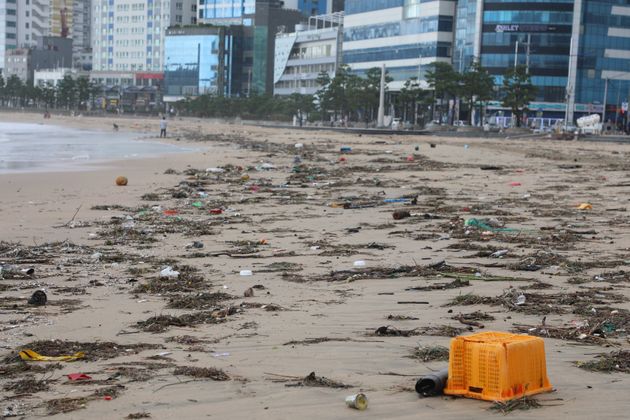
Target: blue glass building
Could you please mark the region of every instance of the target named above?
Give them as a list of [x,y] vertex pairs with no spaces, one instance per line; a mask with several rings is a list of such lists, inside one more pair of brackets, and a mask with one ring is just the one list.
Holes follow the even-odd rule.
[[184,28],[170,28],[167,32],[165,38],[165,69],[164,73],[165,87],[165,96],[170,97],[174,100],[208,94],[224,96],[230,96],[239,76],[238,60],[234,60],[238,53],[238,35],[228,28],[222,27],[188,27]]
[[319,15],[327,13],[327,9],[326,0],[298,0],[298,9],[302,11],[302,13],[308,16],[315,15]]
[[[616,114],[630,95],[630,3],[625,0],[552,0],[521,1],[517,0],[460,0],[458,4],[453,63],[456,70],[465,71],[476,57],[495,76],[497,84],[501,85],[503,72],[516,64],[528,66],[533,83],[538,89],[536,101],[530,107],[533,112],[541,112],[550,117],[563,118],[566,110],[569,120],[585,114],[603,111],[604,95],[606,99],[607,109],[606,120],[620,119]],[[493,108],[501,108],[496,102]]]

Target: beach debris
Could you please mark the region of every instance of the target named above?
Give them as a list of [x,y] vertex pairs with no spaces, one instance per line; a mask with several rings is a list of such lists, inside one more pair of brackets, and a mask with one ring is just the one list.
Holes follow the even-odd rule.
[[358,260],[353,262],[353,266],[356,268],[361,268],[366,266],[366,262],[363,260]]
[[538,401],[537,399],[530,397],[526,396],[521,398],[511,400],[503,402],[497,401],[492,404],[489,408],[489,410],[495,410],[500,412],[503,414],[508,414],[516,410],[526,410],[535,409],[543,407]]
[[85,357],[85,353],[81,352],[78,352],[72,355],[48,356],[42,355],[30,349],[26,349],[19,352],[19,356],[22,360],[27,361],[74,361]]
[[41,306],[46,305],[47,301],[47,297],[46,293],[42,290],[36,290],[31,296],[28,300],[28,305]]
[[447,283],[440,283],[432,284],[428,286],[419,286],[407,288],[404,290],[409,291],[423,291],[444,290],[458,288],[470,286],[470,281],[466,280],[462,280],[457,278],[451,282]]
[[179,376],[189,376],[194,378],[205,379],[210,379],[216,381],[226,381],[230,380],[230,376],[222,370],[220,369],[209,367],[211,368],[188,366],[181,366],[176,368],[173,372],[174,375]]
[[128,178],[123,176],[118,176],[115,181],[116,185],[119,186],[127,186],[128,184]]
[[236,297],[226,293],[220,292],[208,293],[210,292],[199,292],[201,293],[179,295],[171,297],[167,305],[168,308],[181,309],[205,309],[218,306],[223,301],[235,299]]
[[[424,397],[430,397],[442,394],[447,383],[449,369],[445,368],[437,372],[423,376],[416,383],[415,388],[416,392]],[[447,358],[448,361],[448,355]]]
[[413,316],[405,315],[397,315],[391,314],[386,317],[387,320],[401,321],[410,320],[418,320],[419,318]]
[[62,398],[54,399],[46,401],[45,405],[47,409],[47,415],[53,415],[70,412],[85,408],[90,400],[88,397],[79,397],[75,398],[66,397]]
[[418,329],[402,330],[395,327],[389,326],[382,326],[375,330],[374,334],[378,336],[398,336],[407,337],[415,335],[419,335]]
[[411,213],[409,211],[403,210],[397,210],[392,213],[392,215],[394,220],[400,220],[406,218],[411,217]]
[[592,210],[593,208],[592,204],[588,203],[582,203],[577,206],[578,211],[579,210]]
[[[18,367],[26,372],[31,371],[37,373],[41,372],[32,368],[24,370],[24,366],[28,366],[21,360],[28,360],[34,357],[45,357],[49,360],[54,361],[54,357],[59,357],[71,361],[80,359],[88,361],[94,361],[104,359],[110,359],[122,356],[134,355],[144,350],[151,349],[160,348],[161,346],[153,344],[142,343],[134,344],[121,344],[113,342],[81,342],[61,340],[41,340],[32,342],[22,346],[22,350],[30,350],[23,355],[28,359],[22,359],[22,354],[10,357],[6,361],[19,363]],[[50,368],[61,368],[62,366],[58,364],[50,364]],[[6,367],[0,367],[1,372]]]
[[241,275],[239,276],[252,276],[253,274],[252,270],[241,270],[239,274]]
[[2,388],[6,391],[13,391],[14,393],[23,395],[26,394],[33,394],[38,392],[47,391],[50,389],[50,383],[53,381],[44,379],[40,380],[30,377],[23,379],[6,383]]
[[421,346],[414,348],[412,352],[408,357],[414,359],[424,362],[437,361],[449,361],[449,348],[443,346],[437,345],[432,346]]
[[140,321],[135,324],[137,328],[147,332],[158,333],[164,332],[173,326],[178,327],[191,327],[200,324],[214,324],[224,322],[227,316],[237,313],[238,309],[234,307],[228,307],[211,311],[203,311],[185,314],[179,316],[167,315],[159,315],[151,317],[144,321]]
[[292,382],[285,385],[287,387],[303,387],[301,386],[309,387],[342,388],[349,388],[353,386],[321,376],[317,376],[314,371],[306,375],[308,376],[302,377],[272,374],[267,374],[273,376],[272,381],[275,382]]
[[72,381],[90,380],[93,378],[83,373],[71,373],[66,375],[69,380]]
[[243,294],[244,297],[253,297],[254,295],[254,290],[251,286],[250,288],[246,289]]
[[151,414],[148,412],[139,412],[135,413],[131,413],[126,416],[125,419],[129,420],[142,419],[147,418],[151,418]]
[[584,362],[576,362],[576,366],[582,369],[591,371],[608,373],[619,372],[630,373],[630,350],[620,350],[609,353],[597,355],[595,360]]
[[500,258],[508,254],[509,250],[505,249],[501,249],[503,250],[499,250],[491,254],[490,255],[491,258]]
[[359,393],[354,395],[348,396],[344,399],[346,404],[349,408],[353,408],[359,410],[363,410],[367,409],[368,405],[368,399],[366,395],[362,393]]
[[160,278],[176,279],[178,278],[180,274],[178,271],[174,270],[172,266],[168,266],[161,270],[160,273]]

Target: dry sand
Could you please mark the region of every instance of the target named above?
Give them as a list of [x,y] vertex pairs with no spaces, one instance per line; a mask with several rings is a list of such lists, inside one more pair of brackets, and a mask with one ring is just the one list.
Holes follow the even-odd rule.
[[[630,218],[628,214],[628,145],[570,142],[371,136],[222,124],[196,119],[171,120],[169,142],[197,148],[195,153],[111,163],[94,171],[0,175],[0,263],[17,263],[20,269],[35,266],[35,276],[0,280],[0,324],[2,412],[10,407],[26,419],[72,407],[52,418],[77,419],[90,418],[119,419],[133,413],[150,413],[151,418],[289,419],[402,418],[451,419],[501,417],[488,402],[447,397],[420,399],[412,389],[418,376],[447,366],[443,361],[424,362],[408,357],[418,346],[449,345],[449,334],[468,327],[451,317],[480,310],[493,316],[483,330],[511,331],[519,324],[561,332],[567,339],[545,338],[549,377],[556,391],[536,397],[544,408],[512,412],[510,418],[625,419],[628,408],[628,374],[592,372],[575,366],[600,354],[628,348]],[[78,341],[90,360],[64,363],[57,369],[9,374],[18,351],[36,340]],[[113,120],[124,130],[157,134],[158,119],[54,117],[44,123],[109,131]],[[511,288],[524,291],[529,300],[521,307],[505,303],[443,307],[461,294],[498,297]],[[135,324],[158,315],[192,314],[206,312],[196,319],[213,323],[169,327],[157,333],[144,331]],[[169,309],[166,304],[179,296],[199,304],[199,293],[229,293],[235,299],[208,303],[204,309]],[[348,389],[295,386],[284,377],[305,377],[309,372],[353,386]],[[232,378],[226,382],[173,374],[177,366],[220,368]],[[522,232],[483,233],[483,229],[463,228],[465,218],[494,218]],[[156,278],[165,264],[188,265],[200,270],[177,282]],[[361,412],[346,408],[343,397],[361,391],[369,396],[369,409]],[[471,285],[446,290],[412,291],[404,289],[451,282],[460,273]],[[410,337],[375,337],[376,328],[388,325],[403,330],[419,329]],[[27,298],[38,288],[45,288],[50,303],[42,308],[26,305]],[[42,122],[40,115],[0,114],[0,121]],[[373,274],[373,269],[404,266],[416,269],[406,275]],[[115,342],[119,351],[97,357],[92,343]],[[292,173],[295,143],[303,143],[301,173]],[[85,383],[68,382],[66,373],[85,372],[95,380]],[[383,203],[382,199],[418,195],[417,204]],[[36,392],[18,381],[27,377],[50,389]],[[56,349],[44,342],[41,353],[60,354],[68,344],[59,342]],[[346,162],[339,162],[341,144],[354,147]],[[393,210],[408,210],[415,216],[394,221]],[[221,166],[229,170],[221,175],[206,174],[205,168]],[[127,188],[113,185],[118,174],[130,178]],[[509,249],[504,258],[487,258],[490,251]],[[422,267],[444,260],[447,265],[431,271]],[[311,338],[327,338],[324,342],[286,344]],[[249,298],[242,294],[253,285],[263,285]],[[592,203],[592,211],[576,210],[581,202]],[[480,165],[502,165],[502,170],[480,170]],[[131,345],[152,344],[157,348],[132,350]],[[364,271],[352,268],[356,260],[367,262]],[[205,245],[200,249],[185,247],[196,239]],[[255,170],[261,163],[272,163],[276,169]],[[535,303],[545,294],[556,294],[549,302]],[[388,320],[389,315],[410,316],[412,320]],[[172,290],[141,289],[147,283]],[[177,216],[163,216],[165,209],[177,209]],[[239,270],[253,270],[252,277],[240,277]],[[211,208],[224,208],[223,215],[211,215]],[[397,304],[401,301],[426,301],[430,304]],[[181,344],[168,338],[192,336]],[[508,277],[500,281],[486,281],[494,276]],[[610,321],[599,329],[592,322]],[[351,208],[339,208],[336,204],[351,203]],[[110,402],[101,396],[117,393]],[[111,210],[92,209],[106,204]],[[201,200],[203,209],[191,206]]]

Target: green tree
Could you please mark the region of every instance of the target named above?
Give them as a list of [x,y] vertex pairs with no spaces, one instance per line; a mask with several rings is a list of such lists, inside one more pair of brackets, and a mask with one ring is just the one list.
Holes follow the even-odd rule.
[[5,92],[5,96],[8,100],[10,105],[15,107],[18,103],[19,99],[23,92],[24,88],[24,84],[20,78],[16,75],[11,75],[7,80],[4,90]]
[[87,109],[88,105],[91,95],[91,88],[89,78],[84,76],[80,76],[76,81],[76,93],[79,105],[79,108],[83,109]]
[[91,104],[91,108],[93,111],[96,107],[96,99],[101,95],[103,91],[103,87],[101,85],[94,81],[90,81],[89,88],[89,92]]
[[[425,78],[428,84],[434,90],[434,105],[436,110],[439,110],[438,114],[440,123],[442,123],[442,116],[446,108],[445,105],[446,101],[457,96],[460,83],[460,75],[452,69],[451,64],[443,62],[434,62],[429,65]],[[435,106],[435,104],[439,99],[439,104]]]
[[[382,69],[378,67],[374,67],[367,70],[365,79],[363,79],[363,86],[359,86],[358,99],[359,103],[362,104],[362,109],[366,123],[369,121],[374,121],[377,116],[380,99],[380,91],[381,75]],[[385,91],[388,92],[388,84],[393,81],[393,79],[386,69],[385,76]]]
[[502,105],[511,109],[513,117],[516,117],[516,126],[520,128],[523,115],[527,110],[529,103],[535,99],[536,93],[536,88],[531,82],[530,76],[527,72],[526,66],[520,65],[506,71],[503,81],[503,100]]
[[399,107],[402,111],[403,121],[409,121],[409,115],[412,115],[412,119],[414,126],[417,124],[417,119],[419,111],[419,106],[425,102],[428,96],[428,91],[421,88],[420,84],[418,81],[417,77],[413,77],[407,80],[406,80],[397,97],[397,102]]
[[300,127],[304,119],[304,116],[309,114],[314,108],[313,99],[314,101],[313,95],[307,95],[296,93],[292,93],[288,99],[289,109],[289,116],[297,115],[299,122]]
[[471,66],[461,77],[461,81],[459,89],[460,96],[467,102],[469,113],[468,121],[472,126],[472,111],[476,104],[479,108],[479,115],[482,114],[483,103],[492,99],[494,94],[494,79],[477,60]]
[[49,82],[47,84],[40,88],[41,92],[40,96],[47,110],[50,106],[52,109],[55,105],[56,90],[54,86]]
[[77,88],[75,80],[69,75],[67,75],[57,84],[57,101],[59,105],[67,109],[71,109],[75,107],[77,94]]
[[1,73],[0,76],[0,106],[4,105],[5,85],[5,81]]
[[322,122],[324,121],[328,111],[332,108],[332,102],[330,89],[330,85],[332,81],[331,77],[327,71],[322,70],[318,75],[316,82],[320,88],[316,91],[315,95],[320,113]]
[[41,98],[41,93],[42,93],[40,88],[29,83],[29,84],[25,85],[23,89],[23,103],[27,105],[37,107]]

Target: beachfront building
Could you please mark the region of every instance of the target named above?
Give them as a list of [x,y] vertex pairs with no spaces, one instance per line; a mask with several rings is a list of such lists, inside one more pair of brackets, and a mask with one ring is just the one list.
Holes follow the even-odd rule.
[[3,68],[7,51],[19,48],[29,48],[35,46],[38,38],[49,34],[48,30],[49,18],[49,0],[32,0],[28,1],[20,0],[0,0],[0,69]]
[[[603,112],[604,99],[607,104],[606,119],[621,122],[628,117],[620,114],[630,94],[630,6],[626,0],[549,0],[541,1],[485,0],[459,0],[457,8],[456,34],[453,61],[455,69],[463,72],[476,58],[495,76],[497,83],[501,84],[504,72],[516,64],[527,66],[533,82],[538,88],[536,101],[530,105],[530,117],[550,119],[564,119],[566,113],[569,121],[586,114]],[[489,111],[509,116],[509,110],[502,108],[499,102],[490,103]]]
[[242,36],[241,26],[191,26],[189,27],[174,27],[167,30],[165,42],[164,101],[168,103],[207,94],[222,96],[233,96],[233,86],[240,86],[240,77],[242,73],[240,66],[242,61],[240,57]]
[[294,32],[295,25],[306,19],[300,11],[287,9],[283,1],[277,0],[199,0],[198,9],[198,22],[218,26],[240,26],[242,30],[242,48],[241,62],[236,64],[242,72],[237,82],[233,83],[231,90],[233,95],[243,95],[247,96],[254,93],[273,93],[273,85],[275,36],[281,29],[288,32]]
[[171,26],[196,24],[197,0],[92,0],[92,8],[93,26],[92,31],[93,67],[95,71],[147,72],[162,72],[164,68],[164,39],[167,28]]
[[394,80],[388,85],[390,92],[401,89],[405,81],[413,77],[423,80],[427,64],[438,61],[451,62],[455,7],[456,1],[398,0],[346,0],[343,36],[343,63],[348,64],[355,74],[364,75],[368,69],[385,65],[390,76]]
[[79,72],[78,70],[71,68],[57,68],[55,69],[42,69],[34,71],[33,85],[40,88],[48,86],[52,87],[56,87],[62,79],[63,80],[67,76],[69,76],[76,80],[78,77],[88,75],[85,73]]
[[36,46],[27,48],[18,48],[10,49],[5,52],[5,59],[3,73],[5,80],[14,75],[18,77],[25,83],[32,83],[34,76],[34,71],[42,69],[48,69],[63,68],[72,64],[72,41],[66,38],[45,36],[38,38]]
[[296,25],[296,32],[276,34],[274,65],[274,95],[290,95],[294,93],[307,94],[315,94],[320,87],[317,82],[317,78],[322,71],[327,72],[332,79],[341,61],[341,52],[343,24],[343,13],[331,14],[311,17],[307,24]]

